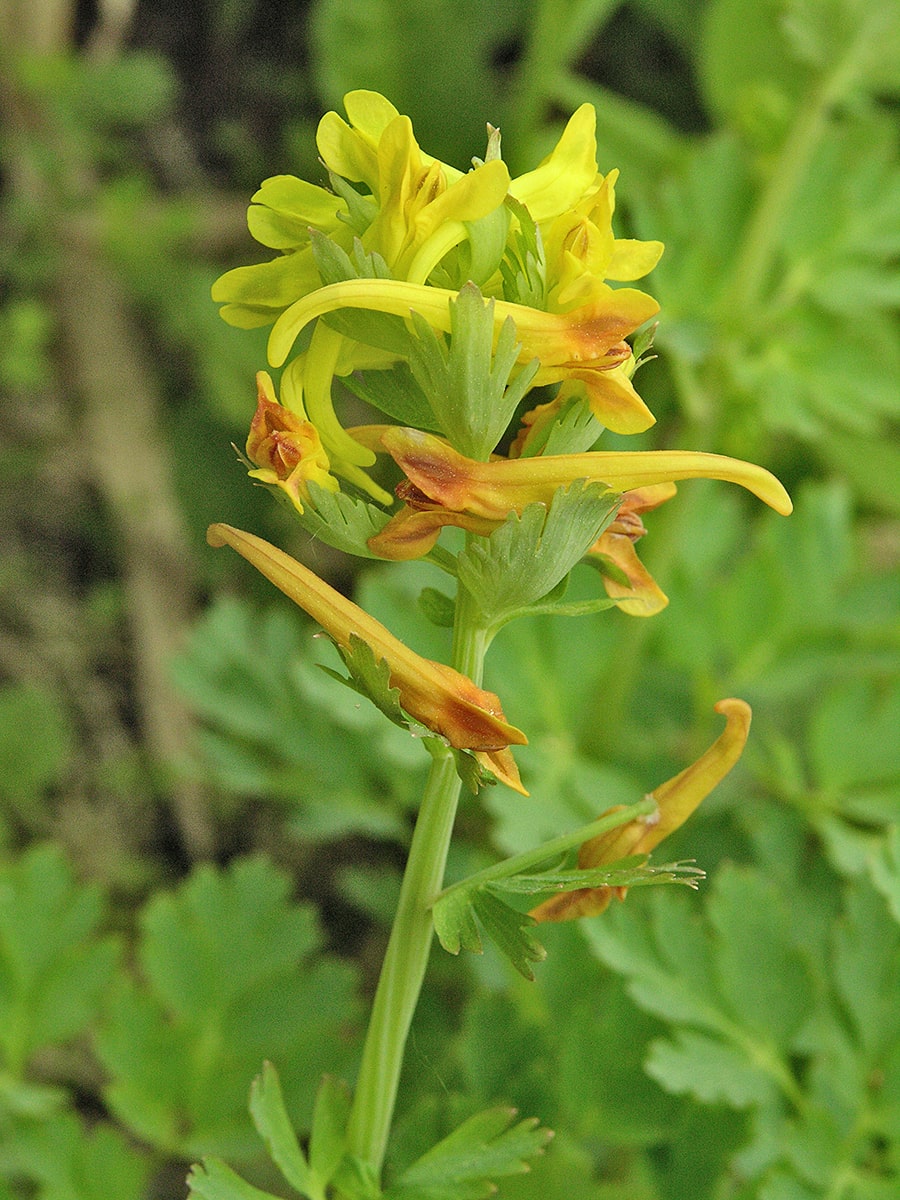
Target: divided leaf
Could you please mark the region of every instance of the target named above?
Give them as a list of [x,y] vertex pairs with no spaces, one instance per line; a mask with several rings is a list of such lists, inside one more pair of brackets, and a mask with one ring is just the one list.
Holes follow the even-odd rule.
[[312,503],[304,507],[304,512],[298,519],[308,532],[326,544],[351,555],[364,558],[376,558],[367,545],[369,538],[380,532],[389,519],[389,514],[369,503],[343,492],[332,492],[311,481],[308,485]]
[[414,1163],[385,1193],[384,1200],[482,1200],[497,1191],[493,1180],[527,1172],[530,1160],[541,1154],[553,1132],[540,1127],[536,1117],[513,1124],[516,1114],[514,1109],[496,1107],[473,1116]]
[[[704,1104],[754,1110],[757,1136],[742,1152],[742,1169],[752,1178],[781,1179],[787,1191],[770,1193],[825,1195],[843,1178],[859,1179],[859,1195],[877,1195],[884,1186],[898,1187],[898,1172],[882,1152],[900,1133],[897,1116],[900,1093],[900,1022],[896,1002],[900,980],[900,930],[888,915],[883,899],[863,881],[851,886],[829,942],[826,929],[810,926],[810,915],[795,929],[781,894],[757,870],[722,867],[706,900],[707,919],[701,923],[669,895],[651,896],[647,905],[612,912],[584,927],[589,943],[600,958],[623,973],[630,993],[642,1008],[671,1022],[670,1034],[651,1043],[645,1065],[647,1072],[671,1092],[691,1095]],[[818,908],[820,926],[830,918]]]
[[[72,1112],[60,1112],[51,1119],[4,1121],[4,1133],[0,1155],[0,1195],[5,1199],[26,1195],[45,1200],[140,1200],[146,1196],[152,1158],[135,1147],[132,1139],[103,1119],[87,1128],[86,1123]],[[15,1182],[11,1191],[4,1191],[3,1183],[10,1175]],[[24,1180],[32,1186],[20,1191]]]
[[489,937],[520,974],[530,980],[535,977],[530,963],[543,961],[546,957],[546,950],[530,931],[535,925],[534,919],[527,914],[518,911],[498,898],[489,889],[478,889],[471,895],[471,905],[475,915]]
[[246,1182],[224,1162],[214,1157],[206,1157],[202,1162],[193,1166],[187,1181],[190,1195],[201,1200],[281,1200],[271,1193],[265,1192]]
[[51,844],[34,846],[17,861],[0,866],[0,1052],[4,1068],[15,1076],[20,1075],[32,1055],[41,1047],[57,1046],[80,1034],[97,1015],[101,998],[111,978],[119,952],[115,940],[97,935],[105,907],[98,887],[77,884],[60,848]]
[[405,733],[384,722],[376,710],[352,701],[345,687],[339,687],[324,674],[315,658],[333,652],[296,613],[282,606],[263,612],[231,597],[217,602],[198,624],[188,646],[171,665],[177,683],[203,721],[195,770],[215,788],[246,803],[247,796],[286,806],[290,825],[299,836],[322,840],[357,832],[380,838],[404,839],[403,809],[417,799],[424,758]]
[[457,450],[471,458],[484,459],[493,451],[537,371],[537,360],[521,368],[511,377],[519,351],[514,322],[506,318],[494,345],[493,299],[485,301],[475,284],[466,283],[450,306],[451,332],[449,338],[437,334],[422,317],[413,312],[412,320],[417,336],[410,349],[409,366],[443,431]]
[[[150,1143],[190,1157],[211,1151],[242,1159],[258,1153],[258,1143],[246,1115],[246,1093],[264,1055],[277,1061],[290,1113],[306,1128],[312,1118],[315,1082],[323,1068],[343,1069],[354,1055],[350,1034],[359,1015],[353,970],[321,953],[321,938],[312,909],[289,902],[289,880],[260,857],[237,860],[224,870],[202,865],[176,891],[158,894],[143,913],[139,956],[146,985],[140,987],[123,979],[111,1001],[109,1021],[98,1036],[98,1049],[110,1078],[107,1099],[115,1113]],[[268,1115],[272,1135],[273,1090],[264,1088],[256,1092],[256,1112]]]
[[[349,1108],[349,1090],[329,1076],[324,1076],[317,1095],[311,1136],[309,1164],[302,1151],[286,1109],[277,1072],[268,1061],[252,1084],[250,1099],[250,1111],[258,1132],[265,1142],[271,1159],[293,1190],[309,1200],[326,1200],[326,1188],[340,1166],[345,1154],[345,1132]],[[188,1182],[191,1194],[206,1200],[278,1200],[250,1185],[219,1159],[207,1157],[192,1169]]]
[[251,1087],[249,1108],[256,1129],[265,1142],[270,1157],[286,1180],[295,1190],[304,1195],[309,1193],[311,1176],[310,1169],[285,1108],[283,1095],[276,1070],[270,1062],[266,1062],[260,1075],[255,1078]]
[[349,648],[337,647],[349,673],[349,678],[326,667],[321,667],[325,672],[367,698],[394,724],[408,731],[411,736],[421,738],[435,738],[435,733],[405,713],[399,702],[400,690],[390,685],[390,665],[383,659],[377,659],[370,645],[355,634],[351,634]]
[[486,541],[472,544],[458,558],[458,578],[475,599],[485,616],[496,628],[549,595],[564,579],[614,517],[620,497],[608,493],[603,485],[577,483],[557,490],[548,510],[543,504],[528,505],[520,515],[512,514]]
[[504,899],[504,895],[536,897],[601,887],[632,887],[651,884],[678,883],[694,886],[702,872],[687,864],[667,864],[659,867],[649,866],[640,856],[597,868],[565,870],[553,868],[536,874],[524,872],[490,878],[480,882],[475,876],[471,885],[459,884],[448,889],[433,903],[432,912],[435,930],[443,948],[454,955],[462,949],[481,954],[483,950],[481,930],[490,938],[521,975],[530,980],[534,978],[530,963],[543,961],[547,953],[531,931],[537,922],[528,913],[519,911]]

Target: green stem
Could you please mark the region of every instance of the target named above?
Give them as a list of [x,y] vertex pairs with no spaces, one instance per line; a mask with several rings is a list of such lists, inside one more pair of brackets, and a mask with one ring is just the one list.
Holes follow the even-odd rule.
[[877,33],[877,20],[862,23],[855,39],[850,41],[843,56],[823,78],[802,106],[775,163],[768,185],[764,191],[749,223],[728,290],[729,303],[745,313],[754,309],[760,298],[778,248],[778,240],[785,218],[796,192],[805,176],[828,122],[832,108],[850,89],[860,69],[870,42]]
[[[349,1152],[365,1162],[376,1176],[381,1173],[396,1101],[406,1041],[418,1001],[431,948],[433,926],[430,907],[441,889],[461,785],[452,751],[442,746],[433,750],[433,758],[409,852],[396,913],[373,1004],[348,1127]],[[452,665],[480,684],[487,639],[467,592],[460,586],[455,618]]]
[[429,907],[441,886],[460,786],[450,750],[436,753],[427,782],[411,845],[398,906],[372,1009],[348,1127],[349,1151],[367,1163],[378,1174],[383,1162],[398,1089],[405,1044],[418,999],[430,951],[433,930]]

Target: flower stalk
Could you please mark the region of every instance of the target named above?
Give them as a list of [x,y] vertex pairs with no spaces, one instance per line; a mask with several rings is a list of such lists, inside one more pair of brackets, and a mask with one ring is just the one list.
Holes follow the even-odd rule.
[[430,906],[441,889],[461,785],[449,751],[443,750],[434,755],[409,851],[398,904],[373,1003],[348,1126],[348,1150],[379,1174],[385,1156],[403,1063],[405,1046],[420,993],[434,935]]
[[[462,783],[448,751],[435,751],[410,847],[395,918],[378,983],[360,1067],[348,1131],[349,1149],[379,1173],[386,1149],[402,1066],[404,1049],[422,985],[433,938],[431,907],[441,890],[449,846]],[[460,587],[455,605],[452,657],[453,667],[480,685],[488,642],[487,632],[467,590]]]

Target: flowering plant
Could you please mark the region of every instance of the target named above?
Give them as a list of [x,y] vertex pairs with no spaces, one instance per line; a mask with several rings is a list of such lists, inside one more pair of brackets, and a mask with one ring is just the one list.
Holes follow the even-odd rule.
[[[651,271],[663,251],[660,243],[617,238],[613,232],[616,173],[597,170],[593,107],[579,107],[544,163],[512,179],[491,126],[484,156],[463,173],[423,153],[408,121],[382,95],[359,91],[345,97],[347,120],[331,112],[319,124],[317,143],[330,188],[282,175],[266,181],[252,199],[248,226],[259,242],[280,253],[270,261],[229,271],[213,287],[225,320],[243,328],[270,324],[269,364],[283,370],[278,395],[268,372],[258,374],[258,403],[245,449],[251,477],[287,503],[306,530],[336,548],[366,558],[427,560],[454,589],[431,606],[434,619],[453,627],[451,663],[423,659],[361,608],[279,549],[227,524],[210,526],[210,544],[231,546],[323,627],[343,659],[347,683],[420,741],[431,760],[355,1087],[322,1081],[308,1153],[303,1152],[287,1121],[274,1068],[267,1067],[253,1088],[253,1115],[278,1167],[295,1190],[311,1199],[487,1196],[493,1179],[522,1170],[550,1136],[532,1119],[515,1124],[506,1109],[477,1114],[392,1181],[381,1178],[407,1038],[435,932],[446,951],[479,951],[488,936],[526,977],[544,952],[533,931],[539,923],[597,914],[636,885],[695,882],[700,872],[682,863],[651,864],[649,853],[682,823],[738,760],[749,730],[750,708],[737,698],[718,702],[726,730],[696,762],[631,805],[609,808],[593,822],[445,888],[444,873],[459,797],[492,784],[525,793],[513,749],[528,739],[504,714],[501,697],[481,686],[485,658],[494,637],[510,621],[540,612],[574,616],[616,606],[638,618],[661,611],[668,599],[635,554],[645,515],[674,496],[677,482],[702,477],[739,483],[783,515],[792,505],[781,484],[760,466],[703,452],[595,450],[604,428],[623,435],[644,432],[655,420],[633,384],[650,344],[657,302],[631,284]],[[192,1172],[192,1191],[211,1200],[262,1195],[212,1158]],[[580,563],[596,568],[603,588],[586,601],[566,601],[567,578]],[[341,385],[378,411],[377,422],[347,426],[337,414]]]

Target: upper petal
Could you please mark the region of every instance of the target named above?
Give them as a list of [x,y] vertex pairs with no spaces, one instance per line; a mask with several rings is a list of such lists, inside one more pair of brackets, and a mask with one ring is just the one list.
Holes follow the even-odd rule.
[[593,105],[587,103],[580,106],[569,120],[556,146],[537,168],[512,180],[509,189],[514,198],[524,203],[533,219],[540,224],[553,218],[573,207],[595,181],[597,174],[595,129],[596,113]]

